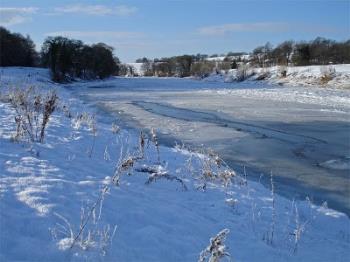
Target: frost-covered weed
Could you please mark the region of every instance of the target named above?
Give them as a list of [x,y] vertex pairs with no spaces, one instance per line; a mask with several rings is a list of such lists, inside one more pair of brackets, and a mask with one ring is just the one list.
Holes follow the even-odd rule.
[[13,139],[17,141],[24,137],[28,139],[31,142],[38,142],[43,143],[45,135],[45,131],[48,124],[51,116],[55,110],[58,102],[58,98],[55,92],[41,93],[38,92],[32,87],[24,90],[18,88],[11,91],[8,96],[8,100],[16,111],[15,121],[16,127],[16,132]]
[[237,69],[236,74],[236,80],[240,82],[245,80],[253,75],[254,73],[249,66],[250,65],[245,64],[241,64]]
[[72,127],[77,130],[78,130],[85,127],[87,130],[92,131],[96,128],[96,121],[95,116],[87,112],[77,114],[75,117],[73,117],[71,121],[72,123]]
[[91,146],[87,149],[87,153],[90,158],[91,158],[94,150],[96,141],[97,133],[97,124],[95,116],[86,112],[78,114],[75,117],[71,118],[71,123],[73,128],[77,130],[84,128],[90,132],[92,136],[92,142]]
[[226,257],[230,257],[230,255],[227,251],[226,249],[225,243],[224,243],[229,232],[230,232],[229,229],[224,229],[221,231],[215,236],[210,239],[210,244],[201,252],[199,257],[198,262],[207,262],[205,261],[212,262],[219,262],[222,258]]

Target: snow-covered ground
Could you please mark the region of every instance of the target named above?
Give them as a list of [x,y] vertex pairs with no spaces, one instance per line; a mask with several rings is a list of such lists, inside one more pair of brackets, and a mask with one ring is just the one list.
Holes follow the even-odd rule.
[[[343,65],[308,66],[288,67],[282,67],[278,66],[262,68],[247,68],[247,75],[252,75],[245,81],[255,81],[260,78],[264,82],[266,81],[271,84],[287,85],[292,86],[315,86],[350,89],[350,64],[345,64]],[[229,82],[237,80],[237,69],[232,69],[222,75],[212,75],[205,79],[205,81],[224,81]],[[283,78],[281,74],[285,69],[287,74]]]
[[[237,174],[226,187],[218,180],[209,181],[205,191],[196,188],[203,185],[203,171],[228,172],[227,167],[207,155],[190,151],[183,147],[172,148],[160,146],[158,152],[152,137],[145,145],[145,157],[126,167],[121,177],[119,187],[112,181],[117,167],[139,150],[139,132],[133,131],[117,130],[114,123],[121,121],[116,115],[106,114],[80,100],[75,96],[84,85],[110,85],[114,80],[91,83],[78,83],[69,85],[70,89],[75,89],[74,93],[60,85],[50,82],[47,70],[27,68],[1,68],[0,73],[0,91],[3,96],[9,88],[34,86],[43,93],[55,89],[60,99],[60,105],[50,121],[44,143],[13,142],[11,138],[15,131],[15,112],[8,102],[0,101],[0,261],[197,261],[200,253],[209,243],[209,238],[225,228],[231,229],[225,243],[233,261],[347,261],[350,255],[350,221],[346,215],[323,206],[317,206],[307,199],[303,201],[294,201],[281,197],[257,182],[245,181],[245,174]],[[96,124],[91,127],[92,121],[84,122],[85,116],[95,115]],[[71,117],[63,109],[63,105],[69,110]],[[200,92],[220,92],[220,89]],[[84,232],[74,241],[79,231]]]
[[84,100],[95,105],[102,110],[116,114],[134,128],[157,129],[164,142],[177,140],[192,145],[210,147],[216,151],[234,168],[249,167],[248,171],[251,178],[259,179],[261,173],[268,174],[273,171],[276,177],[278,191],[294,197],[294,195],[309,196],[320,202],[327,201],[331,207],[350,213],[350,204],[348,200],[350,183],[348,177],[349,167],[350,99],[350,90],[314,87],[297,87],[270,85],[263,81],[251,81],[226,83],[218,81],[213,82],[174,78],[117,78],[107,82],[81,84],[79,88],[72,88],[73,92]]
[[[230,59],[235,60],[239,59],[248,61],[251,57],[251,55],[247,54],[245,55],[229,56],[227,57]],[[224,61],[227,56],[219,56],[215,57],[209,57],[204,60],[211,61],[215,61],[219,62]]]

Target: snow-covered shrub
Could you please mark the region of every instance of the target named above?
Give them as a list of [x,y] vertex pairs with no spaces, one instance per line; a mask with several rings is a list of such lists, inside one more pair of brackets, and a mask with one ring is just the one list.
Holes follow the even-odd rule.
[[138,169],[136,169],[136,171],[141,172],[148,173],[150,174],[147,181],[146,180],[145,184],[148,185],[158,180],[163,179],[170,181],[174,181],[177,182],[181,185],[182,189],[182,190],[187,191],[188,189],[183,179],[180,178],[174,175],[168,173],[168,171],[161,166],[154,166],[156,167],[148,166],[144,165],[144,166]]
[[[87,151],[88,156],[91,158],[95,146],[95,142],[97,135],[97,125],[96,121],[95,116],[86,112],[78,114],[75,117],[71,118],[72,127],[77,130],[84,128],[90,132],[93,138],[92,144],[90,148]],[[113,131],[113,125],[112,127],[112,133]]]
[[321,75],[320,80],[321,84],[325,84],[332,80],[335,76],[336,71],[334,67],[330,66],[323,66],[321,67],[320,68]]
[[236,72],[236,80],[240,82],[245,80],[254,75],[255,74],[254,70],[251,69],[249,65],[245,64],[243,64],[239,66]]
[[[241,184],[241,178],[237,176],[237,174],[227,166],[227,165],[218,155],[210,151],[205,153],[205,155],[201,158],[199,158],[200,161],[198,171],[198,175],[197,180],[201,182],[197,188],[198,189],[206,190],[208,183],[213,183],[224,186],[226,189],[230,185],[235,182],[236,183]],[[196,176],[195,174],[192,175]]]
[[45,132],[46,128],[52,114],[55,110],[57,105],[58,98],[55,92],[49,92],[45,94],[36,92],[35,88],[29,88],[27,89],[16,89],[12,91],[9,95],[9,101],[15,110],[16,112],[15,120],[16,126],[16,133],[13,140],[18,140],[23,137],[28,138],[32,142],[44,142]]
[[197,77],[202,78],[208,77],[211,73],[213,73],[215,66],[215,62],[211,61],[199,61],[201,62],[196,62],[191,65],[191,75],[193,75]]
[[276,210],[275,189],[273,177],[272,172],[270,176],[271,190],[271,220],[270,227],[268,231],[263,237],[263,239],[267,244],[272,245],[274,240],[275,231],[276,223]]
[[210,244],[201,252],[199,257],[198,262],[207,262],[205,261],[212,262],[219,262],[221,258],[231,255],[226,251],[225,241],[228,234],[230,232],[229,229],[224,229],[221,231],[215,236],[210,239]]
[[[79,227],[77,228],[68,221],[68,219],[59,214],[55,213],[56,217],[60,220],[56,224],[56,226],[50,229],[51,235],[56,242],[57,240],[57,245],[60,250],[68,250],[73,248],[78,252],[75,254],[79,255],[79,252],[87,252],[88,251],[103,256],[107,254],[108,249],[111,245],[118,226],[113,226],[101,223],[100,219],[101,217],[102,200],[95,203],[97,208],[90,209],[82,208],[81,210]],[[95,212],[98,210],[99,213]]]
[[78,130],[84,127],[91,131],[95,130],[96,124],[95,116],[86,112],[84,112],[79,114],[72,118],[71,122],[74,129]]
[[270,77],[271,75],[271,73],[269,69],[265,68],[264,67],[256,78],[257,82],[258,81],[264,80]]

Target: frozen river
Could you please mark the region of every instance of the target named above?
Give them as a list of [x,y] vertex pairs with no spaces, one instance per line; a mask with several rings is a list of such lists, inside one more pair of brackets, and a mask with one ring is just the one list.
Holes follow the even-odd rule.
[[184,79],[130,78],[116,78],[115,80],[99,82],[73,90],[89,103],[97,106],[102,110],[116,115],[127,126],[138,129],[146,129],[155,128],[165,144],[172,145],[177,141],[197,147],[209,147],[220,154],[233,168],[241,171],[245,166],[250,179],[260,179],[266,186],[271,172],[274,176],[278,192],[289,197],[309,197],[319,203],[327,200],[329,206],[350,214],[350,91],[318,88],[267,86],[260,83],[230,83],[208,82]]

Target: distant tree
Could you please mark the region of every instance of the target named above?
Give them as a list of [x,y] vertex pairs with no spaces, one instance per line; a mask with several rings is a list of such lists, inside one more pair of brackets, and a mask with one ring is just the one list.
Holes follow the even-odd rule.
[[247,54],[246,52],[228,52],[226,56],[231,57],[236,57],[244,55],[248,55]]
[[348,40],[343,42],[337,43],[335,43],[333,49],[332,47],[331,55],[329,63],[350,63],[350,40]]
[[126,76],[128,72],[128,66],[125,64],[120,64],[119,66],[118,75],[122,76]]
[[118,66],[113,55],[113,48],[105,44],[101,43],[95,44],[91,46],[84,45],[82,41],[69,39],[67,38],[57,36],[59,37],[48,37],[43,44],[41,54],[43,64],[50,68],[53,80],[58,82],[67,81],[71,78],[77,77],[89,79],[92,78],[104,78],[116,73],[118,70]]
[[145,57],[141,58],[139,58],[134,61],[137,63],[144,63],[150,61],[150,60]]
[[253,53],[253,59],[254,63],[260,65],[258,66],[262,66],[264,58],[264,46],[259,46],[255,48],[252,53]]
[[150,60],[149,60],[146,58],[142,59],[143,62],[142,63],[141,69],[142,69],[144,76],[153,76],[154,74],[154,63]]
[[190,76],[191,68],[191,67],[193,60],[192,56],[188,55],[184,55],[182,56],[178,56],[175,58],[176,64],[176,68],[177,74],[181,77],[185,77]]
[[113,56],[113,48],[103,43],[97,43],[99,44],[92,45],[92,48],[94,56],[94,72],[97,77],[101,79],[110,76],[114,74],[117,69],[117,64],[116,66],[115,60]]
[[311,55],[310,46],[309,44],[304,42],[300,42],[295,45],[295,50],[294,54],[292,58],[294,64],[297,65],[309,65],[310,63]]
[[207,58],[208,58],[208,55],[204,54],[201,54],[199,53],[193,56],[193,60],[194,62],[203,61]]
[[272,46],[268,41],[265,45],[256,47],[253,51],[252,53],[253,55],[253,63],[258,65],[259,66],[264,66],[269,65],[272,51]]
[[39,63],[39,58],[38,54],[35,49],[35,45],[29,36],[24,37],[20,34],[16,33],[12,33],[3,27],[0,27],[0,66],[37,66]]
[[202,78],[209,76],[213,71],[216,66],[216,63],[212,61],[200,61],[192,63],[191,68],[191,75],[196,76]]
[[170,60],[166,61],[166,60],[162,61],[159,61],[154,63],[154,74],[157,76],[163,77],[172,76],[174,75],[174,69]]
[[217,64],[216,66],[217,70],[222,70],[226,71],[230,69],[231,69],[232,65],[231,61],[227,61],[225,60],[223,61],[218,62],[215,64]]
[[293,52],[294,46],[294,42],[290,40],[288,41],[286,41],[280,44],[274,49],[272,53],[272,57],[275,62],[275,64],[284,65],[288,66],[291,61],[291,56]]
[[73,40],[63,37],[48,37],[45,41],[42,47],[41,55],[43,64],[51,69],[53,80],[59,82],[68,80],[72,77],[79,76],[84,65],[81,62],[82,57],[83,43],[77,40]]

